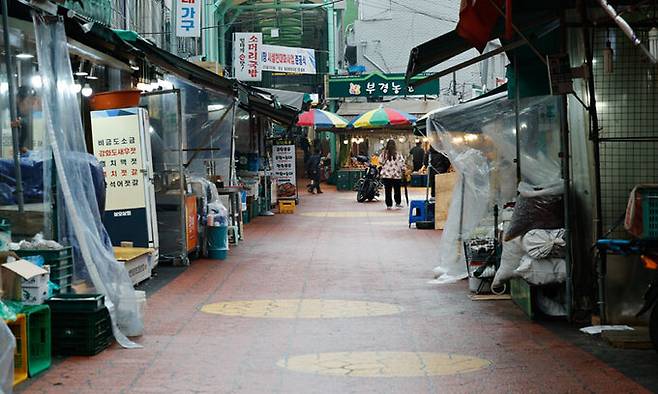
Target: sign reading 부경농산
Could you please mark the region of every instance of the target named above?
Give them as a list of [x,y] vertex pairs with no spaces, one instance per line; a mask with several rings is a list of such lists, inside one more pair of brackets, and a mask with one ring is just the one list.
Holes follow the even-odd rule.
[[[329,92],[328,97],[333,98],[356,97],[373,97],[396,96],[440,95],[440,85],[438,80],[431,81],[414,88],[406,83],[404,74],[386,74],[372,73],[368,74],[355,76],[331,76],[329,79]],[[421,74],[411,79],[414,80],[420,80],[432,74]]]

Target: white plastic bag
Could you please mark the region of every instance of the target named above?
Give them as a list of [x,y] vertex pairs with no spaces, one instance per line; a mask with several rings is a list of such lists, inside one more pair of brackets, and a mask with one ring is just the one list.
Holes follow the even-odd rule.
[[541,259],[551,257],[565,257],[565,252],[566,242],[564,238],[565,233],[565,229],[551,230],[545,230],[538,229],[534,230],[530,230],[522,239],[524,251],[531,257],[537,259]]
[[556,283],[563,283],[566,279],[566,260],[557,258],[549,259],[534,259],[526,254],[521,260],[521,263],[515,271],[516,274],[524,279],[529,283],[535,285],[542,285]]
[[4,320],[0,319],[0,393],[11,394],[13,389],[14,369],[14,356],[16,345],[15,339],[11,331]]
[[520,237],[519,237],[503,243],[502,248],[501,261],[500,266],[496,273],[493,283],[493,287],[499,287],[506,281],[519,275],[515,271],[519,266],[524,253]]

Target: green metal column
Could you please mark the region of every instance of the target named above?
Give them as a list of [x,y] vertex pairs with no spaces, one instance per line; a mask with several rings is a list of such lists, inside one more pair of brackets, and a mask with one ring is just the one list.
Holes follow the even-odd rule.
[[336,72],[335,63],[335,26],[334,5],[334,1],[327,0],[323,0],[326,8],[327,14],[327,24],[328,46],[328,74],[333,76]]

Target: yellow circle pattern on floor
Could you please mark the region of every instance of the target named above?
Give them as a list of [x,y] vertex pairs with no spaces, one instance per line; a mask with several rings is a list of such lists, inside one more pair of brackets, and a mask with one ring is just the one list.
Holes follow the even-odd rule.
[[278,361],[277,366],[298,372],[325,375],[361,377],[414,377],[452,375],[474,372],[489,367],[492,363],[487,360],[470,356],[442,353],[412,352],[338,352],[334,353],[323,353],[293,356]]
[[302,299],[274,299],[270,300],[232,301],[209,304],[202,307],[201,311],[206,313],[233,316],[260,318],[285,318],[292,319],[296,318],[305,319],[368,317],[383,316],[396,314],[401,312],[403,308],[393,304],[375,302],[344,300]]
[[372,217],[391,216],[395,216],[395,213],[400,211],[387,211],[382,208],[382,211],[336,211],[314,212],[307,212],[301,213],[301,216],[314,217],[342,218],[355,218]]

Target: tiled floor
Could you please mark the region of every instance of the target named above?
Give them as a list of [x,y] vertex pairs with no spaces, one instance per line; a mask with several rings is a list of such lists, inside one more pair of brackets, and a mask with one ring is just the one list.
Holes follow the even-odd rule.
[[357,204],[350,193],[335,193],[328,188],[324,195],[304,196],[295,214],[260,217],[247,226],[246,240],[231,251],[228,261],[194,261],[191,267],[148,299],[146,335],[139,340],[145,347],[140,350],[123,350],[116,346],[92,358],[72,357],[57,363],[51,370],[20,388],[29,393],[417,393],[603,392],[622,393],[644,392],[643,388],[612,368],[539,325],[529,322],[510,301],[474,302],[467,299],[466,283],[439,286],[427,284],[437,255],[440,232],[407,229],[405,211],[384,211],[382,203]]

